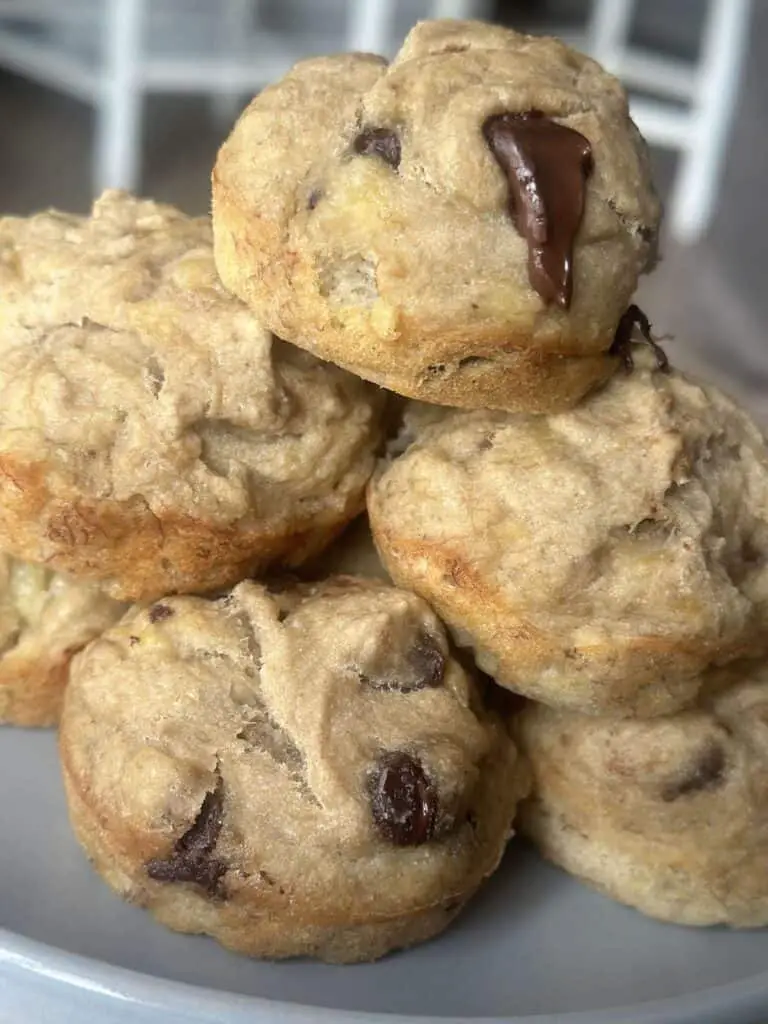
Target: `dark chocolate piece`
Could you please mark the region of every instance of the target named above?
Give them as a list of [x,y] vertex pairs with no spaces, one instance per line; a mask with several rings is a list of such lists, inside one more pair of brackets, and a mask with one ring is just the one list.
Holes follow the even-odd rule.
[[227,869],[223,861],[212,856],[223,824],[223,782],[220,776],[215,788],[206,794],[196,819],[187,831],[176,841],[169,858],[152,858],[146,865],[147,874],[154,880],[165,882],[187,882],[199,885],[211,896],[223,896],[221,881]]
[[322,191],[318,188],[314,188],[310,193],[307,200],[307,209],[311,211],[315,209],[322,195]]
[[170,618],[174,613],[173,609],[169,606],[164,604],[155,604],[150,609],[148,615],[150,623],[155,623]]
[[631,304],[622,316],[617,326],[613,341],[609,350],[609,354],[620,357],[628,374],[634,370],[634,362],[632,354],[633,335],[635,326],[639,328],[643,339],[653,350],[659,371],[666,373],[670,372],[670,366],[668,358],[661,346],[653,338],[651,324],[644,312],[635,304]]
[[404,681],[399,688],[403,693],[426,688],[436,688],[442,684],[445,670],[446,659],[436,639],[423,629],[419,634],[415,644],[408,654],[408,661],[414,672],[413,680]]
[[360,673],[361,682],[372,689],[408,693],[427,688],[435,688],[441,686],[444,676],[446,659],[436,639],[422,628],[417,635],[414,645],[401,655],[396,652],[387,671],[377,676]]
[[535,109],[524,113],[507,113],[489,117],[482,127],[485,139],[508,181],[510,216],[528,245],[528,274],[531,285],[547,304],[554,302],[563,309],[569,309],[573,288],[573,244],[584,214],[586,181],[593,168],[591,145],[583,135],[552,120]]
[[399,137],[392,129],[382,128],[373,128],[362,131],[355,139],[353,145],[355,152],[361,155],[375,155],[382,159],[394,169],[398,169],[401,158],[401,149]]
[[715,742],[710,742],[700,753],[689,769],[678,777],[669,781],[662,786],[661,797],[664,802],[672,802],[682,797],[706,790],[712,790],[718,788],[724,780],[726,765],[726,757],[723,748]]
[[434,833],[438,810],[438,798],[433,784],[419,761],[404,752],[390,752],[382,756],[367,781],[373,819],[377,830],[382,837],[397,846],[419,846],[430,840]]

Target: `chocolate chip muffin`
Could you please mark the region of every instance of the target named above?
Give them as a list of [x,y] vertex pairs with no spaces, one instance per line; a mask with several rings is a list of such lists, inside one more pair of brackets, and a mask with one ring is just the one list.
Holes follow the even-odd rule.
[[112,600],[95,587],[55,573],[43,566],[25,562],[0,554],[0,723],[24,726],[47,726],[57,723],[72,656],[87,643],[117,621],[126,609],[125,605]]
[[643,272],[654,261],[660,212],[650,176],[645,146],[629,116],[625,94],[618,81],[592,61],[558,42],[476,22],[438,21],[416,25],[391,65],[373,55],[349,54],[304,61],[253,100],[220,151],[213,175],[214,254],[224,283],[248,303],[271,329],[298,345],[402,394],[446,405],[543,412],[569,407],[616,368],[610,349],[618,323]]
[[516,734],[531,763],[534,777],[534,794],[521,808],[520,825],[548,859],[609,895],[655,917],[687,925],[727,924],[738,928],[768,925],[768,877],[764,868],[768,851],[768,668],[764,665],[738,665],[712,673],[703,681],[701,702],[695,709],[650,721],[621,721],[588,717],[531,704],[516,717]]
[[230,948],[263,957],[313,956],[332,961],[369,960],[441,932],[498,862],[510,832],[516,802],[528,791],[528,779],[502,721],[482,708],[476,687],[451,655],[440,623],[419,598],[373,580],[337,577],[322,583],[267,588],[246,581],[220,600],[178,596],[133,612],[76,658],[61,725],[61,756],[72,824],[84,848],[105,880],[126,898],[149,908],[162,922],[180,931],[209,933]]
[[765,652],[768,641],[768,452],[763,436],[747,414],[716,389],[659,368],[649,348],[634,356],[634,373],[618,373],[603,389],[572,411],[546,417],[477,411],[412,416],[408,431],[416,440],[370,484],[369,511],[375,541],[392,580],[422,595],[455,632],[459,641],[473,646],[480,667],[503,685],[547,704],[595,714],[650,716],[672,712],[695,701],[702,671],[710,665]]
[[0,547],[17,557],[98,582],[119,598],[149,600],[170,592],[202,591],[228,585],[277,562],[297,563],[330,541],[360,510],[379,435],[379,397],[374,388],[275,339],[221,286],[214,268],[209,220],[188,218],[172,208],[113,192],[104,194],[88,219],[51,212],[32,217],[0,219]]

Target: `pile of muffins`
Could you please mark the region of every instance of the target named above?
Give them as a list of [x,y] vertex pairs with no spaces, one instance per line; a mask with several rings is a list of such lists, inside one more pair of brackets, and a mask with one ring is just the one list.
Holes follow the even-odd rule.
[[0,544],[3,554],[0,720],[19,725],[60,724],[61,762],[73,830],[106,883],[176,930],[208,933],[230,948],[261,957],[308,955],[341,962],[373,959],[441,932],[498,864],[514,826],[564,869],[649,914],[682,923],[751,926],[768,923],[768,568],[768,448],[753,421],[724,395],[673,370],[632,298],[640,273],[654,266],[660,214],[642,142],[618,81],[566,46],[475,22],[422,22],[392,62],[360,53],[308,60],[252,100],[221,150],[213,174],[213,222],[118,192],[103,194],[87,219],[54,212],[0,221]]

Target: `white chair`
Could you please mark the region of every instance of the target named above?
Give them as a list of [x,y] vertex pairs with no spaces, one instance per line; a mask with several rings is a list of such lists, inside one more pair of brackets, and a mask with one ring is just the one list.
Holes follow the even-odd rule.
[[[230,118],[239,100],[281,74],[299,57],[318,50],[317,16],[312,34],[266,32],[259,21],[259,0],[0,0],[0,64],[93,104],[97,112],[93,183],[95,192],[106,186],[136,188],[140,177],[142,102],[148,92],[206,92],[220,111]],[[672,236],[681,241],[695,241],[706,229],[712,213],[738,87],[750,15],[750,0],[699,0],[708,9],[699,60],[694,65],[673,61],[630,45],[629,38],[636,0],[593,0],[587,35],[578,42],[631,86],[639,87],[662,97],[659,101],[635,99],[632,113],[649,142],[680,150],[681,161],[667,215]],[[409,21],[419,17],[488,17],[493,9],[488,0],[337,0],[345,16],[338,37],[322,40],[322,46],[390,53],[395,45],[403,14]],[[321,19],[332,0],[307,0],[310,10]],[[685,110],[663,98],[688,102]]]
[[253,91],[284,71],[302,52],[297,42],[250,31],[252,0],[223,0],[219,3],[197,0],[0,0],[0,65],[94,105],[97,115],[93,178],[94,192],[106,187],[136,188],[140,175],[142,101],[149,92],[197,92],[225,98]]
[[[285,72],[299,58],[318,49],[316,35],[267,32],[259,22],[259,0],[0,0],[0,65],[90,103],[97,111],[93,180],[95,193],[106,187],[136,188],[140,180],[142,108],[144,97],[151,92],[193,92],[210,94],[217,109],[231,117],[239,100]],[[348,48],[388,52],[394,47],[393,29],[396,0],[343,0],[346,24],[338,38],[324,41],[327,48]],[[487,12],[487,4],[470,0],[408,1],[415,17],[475,17]]]
[[[698,62],[693,64],[668,59],[628,44],[637,0],[593,0],[591,17],[584,48],[627,84],[650,92],[668,100],[632,99],[632,114],[642,132],[651,143],[680,151],[680,162],[668,207],[668,224],[672,237],[681,242],[694,242],[702,236],[711,220],[726,151],[729,129],[737,97],[751,11],[750,0],[701,0],[707,6]],[[669,99],[686,102],[686,108],[670,103]]]

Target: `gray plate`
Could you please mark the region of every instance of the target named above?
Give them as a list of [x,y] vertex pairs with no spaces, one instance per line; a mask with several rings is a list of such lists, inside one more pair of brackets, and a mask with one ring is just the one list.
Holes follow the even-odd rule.
[[733,933],[722,930],[691,930],[658,924],[593,893],[538,860],[524,845],[514,843],[502,868],[449,933],[424,947],[367,966],[333,967],[306,962],[262,963],[227,953],[206,938],[180,936],[165,930],[139,909],[125,905],[101,883],[79,851],[68,829],[53,734],[0,729],[0,925],[0,1020],[31,1024],[193,1024],[224,1021],[244,1024],[375,1021],[378,1014],[400,1014],[389,1022],[487,1018],[542,1024],[651,1024],[765,1024],[768,1016],[768,931]]

